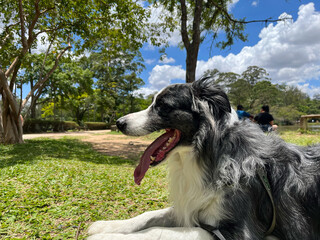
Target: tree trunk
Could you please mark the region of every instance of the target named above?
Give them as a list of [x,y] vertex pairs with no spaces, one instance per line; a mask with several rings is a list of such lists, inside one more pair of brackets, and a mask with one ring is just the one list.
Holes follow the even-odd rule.
[[196,80],[196,76],[197,58],[197,54],[192,51],[187,51],[186,64],[186,81],[187,83],[191,83],[195,81]]
[[35,119],[37,118],[36,113],[36,100],[35,102],[34,98],[32,98],[30,109],[30,118]]
[[20,115],[14,116],[17,115],[13,113],[7,99],[6,99],[5,95],[2,95],[3,105],[2,119],[3,127],[3,139],[5,144],[8,144],[23,143],[23,141],[22,134],[23,136],[22,121]]
[[[36,110],[35,112],[36,106],[36,100],[33,92],[31,95],[30,115],[30,118],[35,119],[36,117]],[[30,82],[30,88],[33,89],[34,85],[33,79],[31,79]]]
[[193,33],[190,41],[188,34],[187,22],[188,18],[187,13],[188,15],[187,6],[185,0],[180,0],[181,8],[181,30],[182,40],[186,49],[187,56],[186,59],[186,82],[191,83],[195,81],[196,70],[199,48],[201,40],[200,38],[201,32],[200,27],[201,17],[203,9],[203,0],[195,0],[195,6],[194,10],[192,28]]
[[2,114],[1,105],[0,107],[0,144],[3,143],[4,143],[4,139],[3,138],[4,134],[2,120]]
[[22,120],[20,116],[20,111],[17,102],[8,85],[8,82],[4,72],[0,68],[0,86],[2,98],[2,116],[3,138],[5,144],[23,143],[23,139],[22,137],[23,133],[22,124]]

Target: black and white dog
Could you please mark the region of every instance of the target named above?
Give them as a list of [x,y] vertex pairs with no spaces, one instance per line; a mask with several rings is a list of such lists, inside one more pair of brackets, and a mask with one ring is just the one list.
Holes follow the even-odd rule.
[[[212,80],[205,78],[190,84],[177,84],[169,86],[156,95],[152,103],[146,110],[124,116],[117,121],[117,125],[122,132],[128,135],[142,136],[161,129],[167,129],[165,133],[152,143],[146,150],[134,173],[135,183],[140,184],[149,167],[155,166],[166,159],[169,167],[170,193],[174,207],[156,211],[148,212],[131,219],[115,221],[97,221],[89,229],[90,240],[98,239],[111,240],[149,240],[153,239],[170,240],[209,240],[216,239],[239,240],[245,239],[256,240],[263,239],[271,224],[275,211],[276,223],[272,236],[282,240],[320,240],[320,145],[302,147],[289,144],[272,134],[266,135],[255,124],[238,121],[225,93]],[[259,169],[267,173],[273,197],[269,197],[267,191],[258,175]],[[203,225],[217,230],[211,232],[204,230]]]

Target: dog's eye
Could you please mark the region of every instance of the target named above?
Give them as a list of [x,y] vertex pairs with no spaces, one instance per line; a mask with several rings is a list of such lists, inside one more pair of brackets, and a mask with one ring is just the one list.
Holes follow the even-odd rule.
[[157,100],[155,105],[154,108],[158,113],[158,114],[162,116],[166,116],[172,111],[172,107],[168,104],[166,103],[161,99],[159,100]]

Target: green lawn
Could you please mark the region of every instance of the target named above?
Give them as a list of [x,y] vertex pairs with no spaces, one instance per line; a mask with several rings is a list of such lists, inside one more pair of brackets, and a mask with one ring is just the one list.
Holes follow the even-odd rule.
[[91,146],[74,139],[64,139],[58,140],[44,139],[26,141],[24,145],[0,146],[0,235],[0,239],[75,239],[76,233],[80,230],[80,239],[85,238],[85,231],[89,222],[104,219],[122,219],[134,216],[147,210],[162,208],[168,206],[166,173],[164,166],[157,168],[151,169],[141,186],[134,186],[133,176],[134,162],[116,157],[104,156],[92,150]]
[[[141,186],[135,186],[133,179],[134,162],[117,157],[105,156],[92,150],[91,146],[76,139],[66,138],[57,140],[47,139],[28,140],[25,144],[6,146],[0,145],[0,239],[75,239],[78,232],[78,239],[84,239],[89,222],[104,219],[123,219],[134,216],[145,211],[162,208],[168,206],[168,197],[165,165],[149,170]],[[301,135],[295,132],[285,132],[280,135],[287,141],[302,145],[320,142],[320,134]]]

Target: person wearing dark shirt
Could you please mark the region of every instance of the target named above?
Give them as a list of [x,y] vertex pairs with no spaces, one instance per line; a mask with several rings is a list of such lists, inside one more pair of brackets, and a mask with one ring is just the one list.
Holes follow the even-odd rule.
[[271,131],[276,129],[276,125],[274,125],[274,120],[273,116],[269,113],[269,106],[267,105],[263,105],[261,109],[261,112],[254,118],[255,122],[256,122],[260,125],[261,129],[265,132]]

